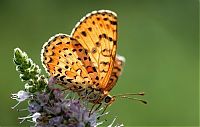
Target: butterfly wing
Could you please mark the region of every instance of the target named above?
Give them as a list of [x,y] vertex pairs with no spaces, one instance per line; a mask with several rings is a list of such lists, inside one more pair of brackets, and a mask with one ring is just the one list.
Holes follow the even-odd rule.
[[91,76],[92,80],[98,83],[94,84],[99,88],[100,88],[104,89],[106,86],[109,80],[112,73],[114,63],[116,55],[117,41],[117,15],[113,12],[106,10],[102,10],[98,11],[95,11],[87,15],[78,23],[72,32],[71,36],[80,42],[80,43],[83,47],[84,48],[88,50],[88,54],[91,60],[93,65],[95,68],[95,74],[97,71],[97,75],[93,74],[96,76]]
[[123,56],[117,55],[115,60],[113,69],[111,75],[110,79],[109,79],[108,83],[105,88],[105,91],[109,91],[115,86],[118,79],[122,72],[122,67],[125,61],[125,58]]
[[[88,74],[88,70],[92,71],[92,68],[86,69],[85,66],[91,65],[91,61],[89,61],[89,57],[87,54],[87,50],[85,50],[81,44],[75,39],[67,35],[63,34],[58,34],[49,39],[49,41],[45,44],[44,44],[41,55],[41,59],[44,67],[48,73],[48,74],[56,79],[58,84],[92,84],[90,75]],[[83,60],[86,59],[88,60]]]

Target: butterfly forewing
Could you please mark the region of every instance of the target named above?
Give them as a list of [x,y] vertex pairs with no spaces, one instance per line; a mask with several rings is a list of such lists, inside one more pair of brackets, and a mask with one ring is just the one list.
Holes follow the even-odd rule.
[[112,73],[114,63],[116,55],[117,41],[117,18],[116,14],[110,11],[102,10],[100,11],[95,11],[87,15],[78,23],[72,32],[71,36],[77,40],[83,47],[83,48],[88,50],[88,55],[90,58],[92,62],[92,66],[95,68],[93,72],[91,72],[91,79],[95,82],[97,87],[104,89],[106,86],[109,80]]

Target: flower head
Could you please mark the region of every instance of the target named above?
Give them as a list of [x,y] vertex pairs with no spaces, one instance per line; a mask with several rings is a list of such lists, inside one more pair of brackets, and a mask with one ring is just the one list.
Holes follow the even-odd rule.
[[[32,113],[34,113],[33,111],[38,112],[39,112],[42,114],[38,121],[37,120],[37,125],[50,126],[55,126],[53,125],[60,126],[66,125],[75,126],[85,125],[87,124],[92,127],[96,126],[97,124],[97,117],[96,113],[92,113],[89,117],[90,110],[89,110],[82,104],[80,100],[72,99],[64,99],[64,92],[58,89],[54,89],[49,93],[38,93],[36,98],[38,99],[38,103],[36,103],[34,102],[29,104],[30,107],[32,107]],[[48,102],[47,103],[45,99],[40,99],[40,96],[44,96],[44,95],[49,98]]]

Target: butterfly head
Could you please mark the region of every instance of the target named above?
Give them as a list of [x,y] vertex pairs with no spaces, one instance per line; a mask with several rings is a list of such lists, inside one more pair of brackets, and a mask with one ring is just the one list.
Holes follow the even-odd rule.
[[116,97],[126,98],[127,99],[139,101],[145,104],[146,104],[148,103],[144,100],[135,98],[133,98],[126,95],[142,95],[143,97],[144,93],[142,92],[140,93],[134,93],[120,94],[112,96],[108,94],[109,93],[104,94],[104,97],[102,103],[103,105],[104,103],[105,107],[102,113],[103,114],[107,108],[109,106],[115,101]]
[[105,94],[103,101],[103,102],[105,105],[109,105],[113,103],[117,97],[124,98],[128,99],[133,100],[139,101],[145,104],[147,104],[147,101],[141,99],[135,98],[130,97],[130,95],[138,95],[143,96],[144,94],[144,92],[139,92],[141,93],[130,93],[120,94],[112,96],[108,94]]
[[108,95],[105,96],[103,100],[103,102],[105,105],[109,105],[113,103],[115,100],[115,98],[108,94]]

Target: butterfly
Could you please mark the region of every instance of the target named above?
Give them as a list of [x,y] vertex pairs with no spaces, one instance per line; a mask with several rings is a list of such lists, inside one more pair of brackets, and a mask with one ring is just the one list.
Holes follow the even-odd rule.
[[[122,71],[122,67],[125,61],[125,58],[116,54],[117,46],[117,14],[111,11],[107,10],[101,10],[97,11],[94,11],[88,14],[84,17],[78,22],[70,35],[64,34],[57,34],[49,39],[43,46],[41,53],[41,58],[43,65],[47,72],[57,83],[65,88],[77,93],[83,99],[85,99],[94,104],[103,104],[110,105],[114,101],[116,96],[111,96],[109,93],[115,85]],[[143,95],[141,93],[135,95]],[[123,94],[121,97],[125,97]]]

